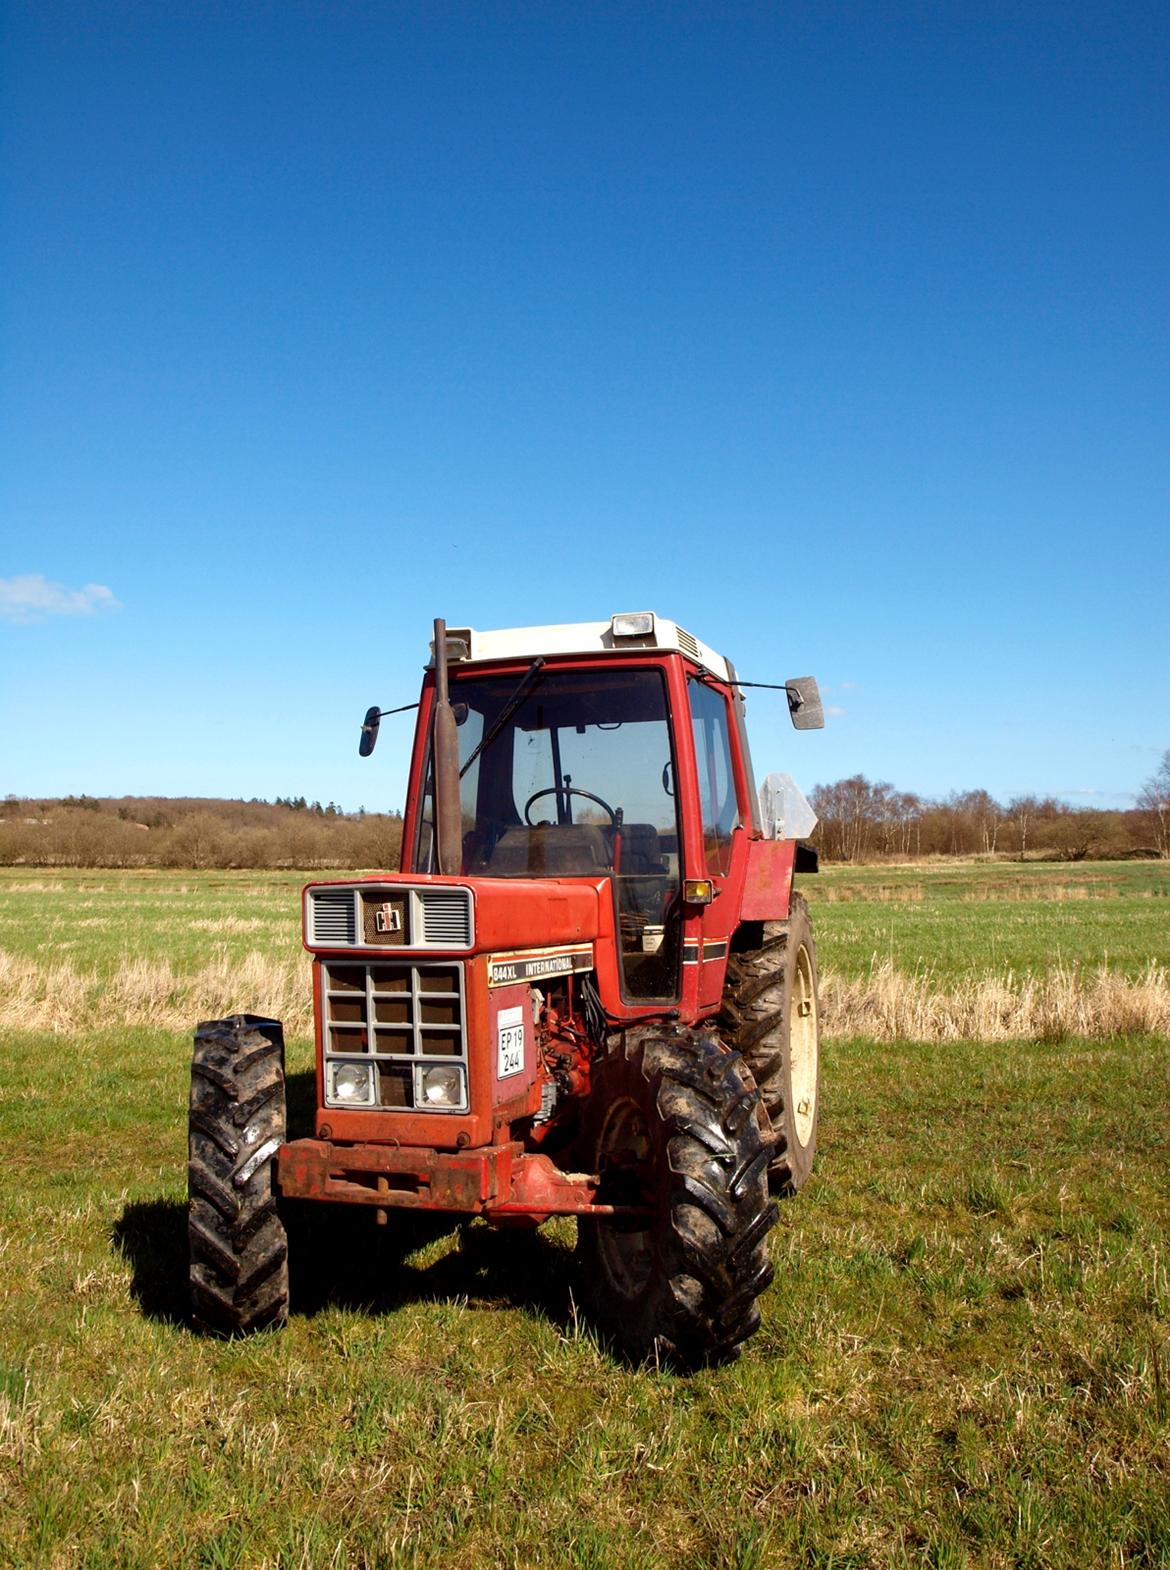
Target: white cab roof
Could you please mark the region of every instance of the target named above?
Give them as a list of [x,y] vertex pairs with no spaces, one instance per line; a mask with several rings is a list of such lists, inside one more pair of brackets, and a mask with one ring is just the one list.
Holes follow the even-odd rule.
[[[653,618],[650,632],[615,638],[612,621],[563,624],[483,631],[473,628],[447,627],[449,658],[452,665],[563,655],[602,653],[617,656],[646,648],[678,652],[695,661],[719,679],[734,680],[729,661],[675,623],[651,613],[641,613]],[[455,652],[460,641],[469,652]]]

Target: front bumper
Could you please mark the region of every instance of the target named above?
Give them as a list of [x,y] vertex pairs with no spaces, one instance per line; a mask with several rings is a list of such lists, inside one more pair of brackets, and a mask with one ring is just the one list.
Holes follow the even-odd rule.
[[542,1220],[554,1214],[600,1215],[638,1217],[649,1213],[644,1208],[599,1203],[597,1176],[562,1172],[546,1155],[524,1152],[517,1143],[460,1152],[370,1144],[342,1145],[319,1139],[301,1139],[282,1145],[277,1155],[277,1178],[283,1197],[362,1204],[381,1209],[406,1208]]

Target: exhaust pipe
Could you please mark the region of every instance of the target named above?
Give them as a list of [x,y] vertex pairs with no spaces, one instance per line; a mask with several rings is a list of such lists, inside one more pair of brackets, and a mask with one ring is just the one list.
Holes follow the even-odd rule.
[[435,798],[437,857],[440,874],[457,875],[462,868],[462,831],[459,770],[459,746],[454,714],[449,701],[446,632],[445,620],[436,619],[434,624],[435,696],[433,720],[433,771]]

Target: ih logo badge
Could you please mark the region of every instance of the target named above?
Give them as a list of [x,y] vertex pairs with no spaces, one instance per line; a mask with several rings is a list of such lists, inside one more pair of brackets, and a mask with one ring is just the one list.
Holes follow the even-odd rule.
[[375,925],[377,933],[399,933],[402,929],[402,913],[399,907],[388,902],[377,908],[375,915]]

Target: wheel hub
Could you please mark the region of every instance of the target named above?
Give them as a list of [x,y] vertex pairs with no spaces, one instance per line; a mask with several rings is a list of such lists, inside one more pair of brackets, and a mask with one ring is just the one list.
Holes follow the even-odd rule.
[[[644,1114],[634,1101],[622,1100],[611,1107],[601,1134],[599,1150],[599,1199],[618,1205],[646,1207],[652,1196],[651,1139]],[[615,1290],[628,1299],[637,1295],[649,1281],[653,1261],[652,1234],[644,1221],[637,1219],[622,1220],[617,1217],[599,1232],[600,1253]]]

